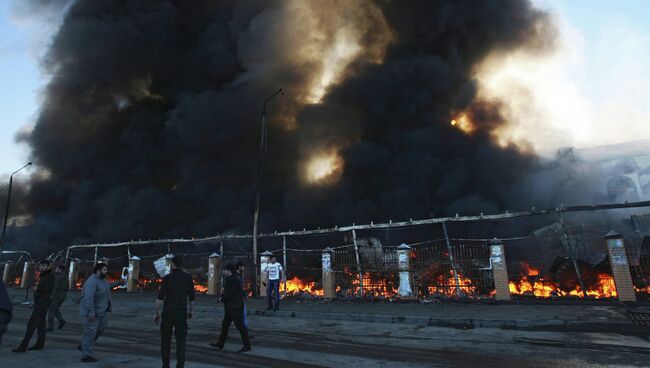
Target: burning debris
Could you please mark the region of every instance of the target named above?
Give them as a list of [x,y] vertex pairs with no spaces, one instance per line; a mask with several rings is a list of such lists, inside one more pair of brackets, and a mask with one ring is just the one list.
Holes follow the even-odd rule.
[[573,297],[584,298],[586,297],[598,299],[609,298],[617,298],[617,293],[613,277],[609,274],[602,272],[597,273],[595,277],[589,278],[583,291],[580,285],[574,284],[573,288],[565,286],[567,284],[564,279],[555,279],[548,275],[540,275],[540,270],[522,261],[521,266],[521,273],[516,281],[510,281],[509,286],[512,295],[528,296],[532,296],[540,298],[552,298]]

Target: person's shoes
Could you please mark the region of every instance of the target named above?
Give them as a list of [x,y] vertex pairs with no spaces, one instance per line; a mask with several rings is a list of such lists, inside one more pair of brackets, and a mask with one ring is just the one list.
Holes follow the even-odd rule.
[[59,322],[58,329],[62,329],[65,326],[66,322],[65,320],[62,320]]
[[22,346],[20,346],[12,350],[12,352],[19,353],[23,353],[27,351],[27,348]]
[[33,350],[43,350],[43,346],[35,345],[27,349],[28,350],[32,351]]
[[237,351],[235,352],[238,353],[243,353],[251,350],[251,347],[243,347]]
[[270,307],[270,306],[266,308],[267,311],[270,310],[274,309],[272,308],[274,307]]
[[87,356],[89,357],[82,358],[81,361],[82,362],[88,363],[89,362],[96,362],[99,360],[91,356]]
[[216,342],[213,342],[209,343],[209,345],[218,349],[218,350],[222,350],[223,348],[223,346],[221,346]]
[[48,332],[52,332],[54,331],[54,327],[53,326],[49,326],[46,331]]

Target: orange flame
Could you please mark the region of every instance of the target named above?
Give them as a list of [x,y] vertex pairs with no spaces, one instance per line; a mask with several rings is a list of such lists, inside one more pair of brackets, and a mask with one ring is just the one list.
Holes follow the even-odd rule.
[[604,273],[599,273],[597,283],[588,287],[584,294],[579,284],[572,290],[567,291],[559,288],[556,282],[545,280],[543,276],[541,277],[538,269],[533,267],[523,261],[521,265],[522,272],[517,281],[509,281],[509,287],[510,293],[514,295],[527,295],[531,294],[539,298],[562,297],[570,296],[583,297],[585,293],[588,296],[596,299],[617,297],[617,293],[614,280],[611,275]]
[[357,295],[361,287],[363,291],[363,296],[376,297],[386,297],[388,298],[398,296],[398,289],[390,285],[386,279],[379,279],[371,277],[370,273],[367,272],[362,275],[363,281],[361,284],[358,273],[348,274],[352,276],[352,293]]
[[203,294],[206,294],[208,291],[208,287],[204,286],[200,284],[196,284],[195,282],[194,287],[195,292]]
[[471,295],[476,293],[476,286],[473,285],[471,280],[458,272],[458,283],[456,280],[455,271],[450,269],[448,274],[440,274],[436,279],[438,286],[429,286],[427,291],[431,294],[440,294],[448,296],[456,296],[456,286],[462,293]]
[[286,295],[296,295],[301,293],[305,293],[309,294],[313,296],[323,296],[324,294],[323,289],[316,289],[316,283],[304,281],[297,277],[293,277],[292,279],[287,279],[286,284],[285,291]]

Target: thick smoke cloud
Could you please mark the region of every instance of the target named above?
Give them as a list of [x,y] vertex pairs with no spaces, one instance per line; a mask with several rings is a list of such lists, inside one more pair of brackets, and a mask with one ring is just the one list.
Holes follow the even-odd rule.
[[[261,102],[281,86],[287,93],[270,104],[269,144],[260,225],[264,231],[465,213],[489,212],[555,204],[558,199],[552,188],[540,193],[536,173],[543,163],[531,153],[493,143],[491,132],[502,123],[497,102],[477,101],[471,69],[490,52],[520,47],[545,48],[552,42],[553,30],[545,14],[534,9],[528,1],[288,1],[206,1],[78,0],[69,4],[61,26],[43,62],[52,76],[34,130],[20,138],[29,144],[40,175],[32,178],[23,211],[31,215],[32,225],[14,231],[13,241],[50,248],[86,241],[96,242],[175,236],[205,236],[228,231],[251,232],[256,176]],[[343,159],[343,168],[335,179],[315,184],[305,183],[303,171],[310,154],[332,149]],[[469,135],[448,124],[461,111],[470,116],[475,130]],[[328,53],[341,37],[352,37],[358,46]],[[327,82],[321,97],[315,84]],[[325,70],[338,62],[344,68]]]

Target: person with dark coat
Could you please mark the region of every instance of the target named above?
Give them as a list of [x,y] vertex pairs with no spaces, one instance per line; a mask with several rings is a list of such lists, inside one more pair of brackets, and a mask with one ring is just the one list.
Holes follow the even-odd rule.
[[226,278],[224,284],[224,290],[220,300],[224,303],[224,315],[220,335],[217,342],[209,345],[216,347],[220,350],[224,347],[225,343],[231,323],[234,323],[241,336],[243,347],[237,353],[247,352],[251,350],[250,341],[247,328],[244,324],[243,316],[244,308],[244,303],[243,290],[241,280],[236,273],[237,267],[233,264],[228,264],[223,271]]
[[11,320],[12,316],[12,304],[10,300],[4,283],[0,280],[0,347],[2,340],[2,336],[7,330],[8,325]]
[[[172,332],[176,340],[176,348],[177,368],[183,368],[185,361],[186,338],[188,329],[187,320],[192,318],[193,303],[195,299],[195,294],[193,281],[191,275],[182,270],[183,260],[181,256],[176,255],[171,260],[172,268],[171,272],[163,278],[161,287],[157,297],[155,311],[154,322],[161,325],[161,356],[163,368],[170,368],[170,355]],[[160,313],[160,308],[163,304],[162,319]],[[188,299],[189,301],[189,313],[188,310]]]
[[[32,314],[28,322],[25,336],[21,343],[13,352],[21,353],[30,350],[43,350],[46,336],[46,324],[47,312],[50,306],[52,293],[55,285],[55,279],[51,269],[51,262],[48,260],[44,260],[39,263],[39,280],[34,293],[34,302]],[[35,331],[37,331],[37,340],[36,344],[28,349],[28,345]]]
[[48,332],[54,331],[54,319],[58,320],[58,329],[63,328],[66,322],[63,317],[62,313],[60,312],[60,308],[66,298],[68,289],[68,281],[64,265],[60,265],[56,268],[55,275],[55,286],[52,295],[48,318]]

